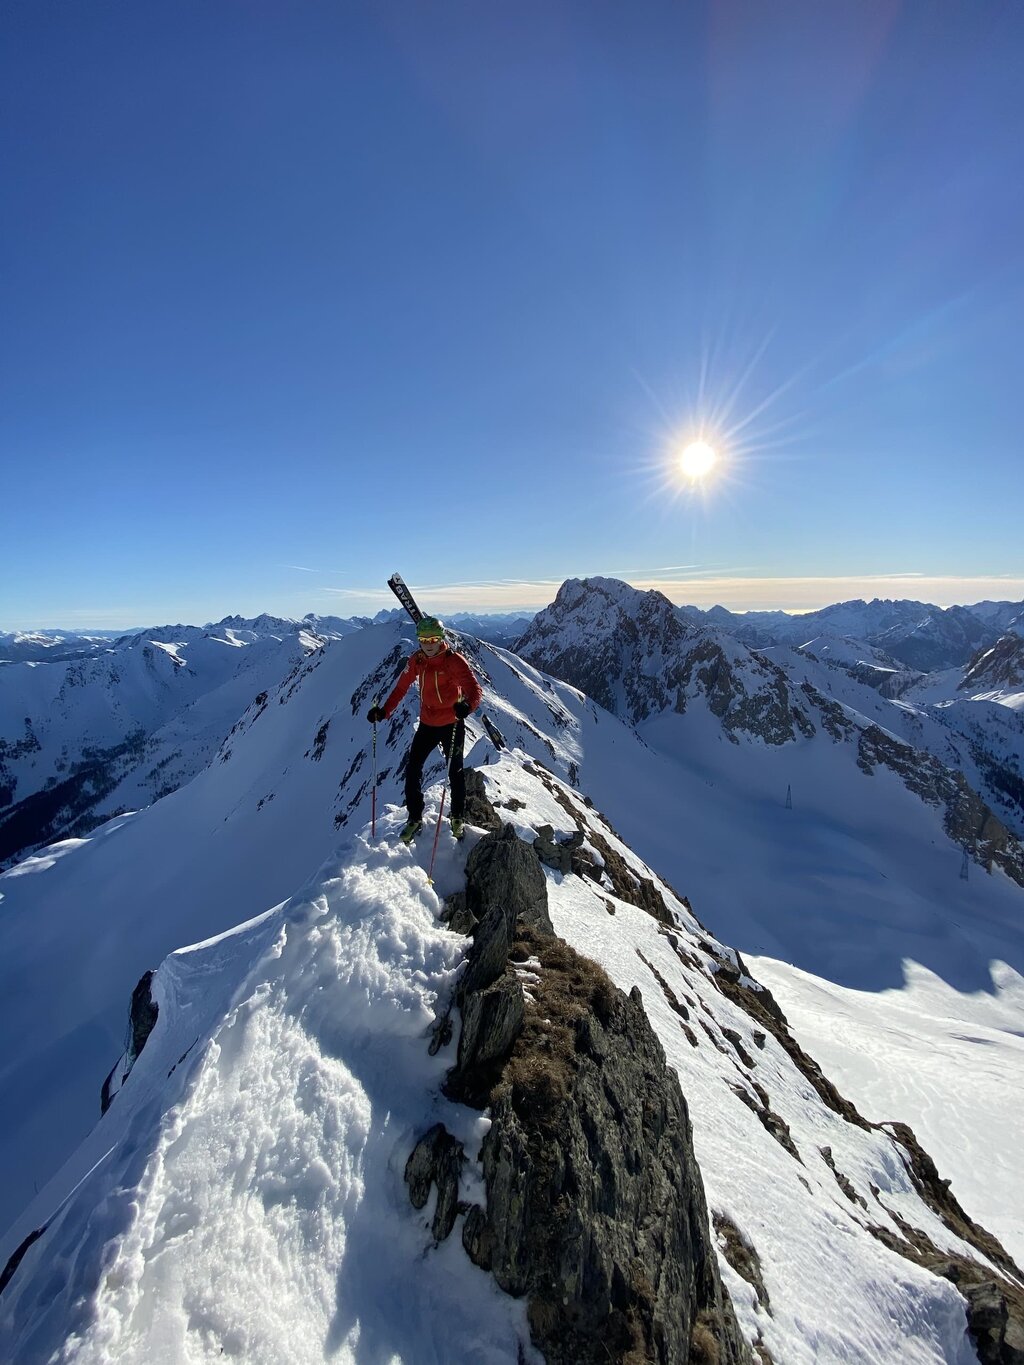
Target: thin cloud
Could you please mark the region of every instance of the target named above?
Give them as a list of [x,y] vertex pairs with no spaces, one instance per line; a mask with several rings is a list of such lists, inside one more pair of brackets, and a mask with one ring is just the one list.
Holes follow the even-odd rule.
[[288,564],[280,566],[286,569],[315,574],[329,574],[337,576],[350,576],[350,571],[346,570],[313,568],[303,566]]
[[[753,610],[781,610],[796,614],[809,612],[842,600],[906,597],[912,583],[914,598],[939,606],[971,603],[994,597],[1015,601],[1024,599],[1024,577],[1001,575],[954,576],[930,575],[915,571],[836,576],[756,576],[746,572],[691,569],[685,577],[663,577],[660,569],[624,576],[595,570],[565,577],[620,576],[638,590],[657,590],[677,604],[708,608],[717,604],[738,612]],[[439,611],[534,612],[550,604],[564,578],[498,579],[410,586],[420,601]],[[392,600],[390,592],[375,588],[324,588],[322,592],[369,605]]]

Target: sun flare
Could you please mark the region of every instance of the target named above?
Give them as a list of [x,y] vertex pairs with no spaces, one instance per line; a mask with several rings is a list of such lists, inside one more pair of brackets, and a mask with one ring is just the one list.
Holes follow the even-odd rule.
[[708,476],[716,464],[718,457],[714,448],[702,439],[689,443],[679,455],[679,467],[686,477],[694,481],[700,481]]

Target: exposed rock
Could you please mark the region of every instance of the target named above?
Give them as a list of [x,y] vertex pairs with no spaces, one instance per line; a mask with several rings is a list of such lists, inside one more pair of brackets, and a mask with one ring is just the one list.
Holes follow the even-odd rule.
[[1000,688],[1010,691],[1024,689],[1024,641],[1019,634],[1009,633],[1000,638],[993,646],[979,650],[970,660],[958,685],[960,690],[991,691]]
[[802,1159],[794,1142],[788,1125],[783,1118],[771,1109],[767,1093],[762,1087],[752,1082],[746,1084],[735,1082],[729,1086],[737,1096],[758,1118],[766,1130],[789,1154],[802,1163]]
[[857,766],[870,775],[878,764],[884,765],[899,776],[908,788],[928,803],[944,809],[944,826],[949,837],[966,849],[971,857],[990,871],[994,864],[1020,885],[1024,887],[1024,848],[969,785],[961,772],[946,767],[931,755],[907,745],[873,724],[860,733]]
[[864,1129],[871,1129],[871,1125],[825,1076],[818,1064],[800,1046],[791,1033],[785,1015],[768,989],[750,979],[744,968],[738,969],[731,963],[722,962],[712,977],[722,992],[774,1036],[828,1107],[848,1121]]
[[1012,1318],[1005,1291],[995,1280],[987,1279],[973,1285],[959,1286],[968,1304],[969,1327],[981,1365],[1024,1365],[1024,1323],[1020,1311],[1021,1305],[1018,1300],[1016,1313]]
[[886,650],[897,659],[915,669],[925,672],[956,666],[965,662],[972,654],[992,643],[997,634],[968,609],[961,606],[952,606],[946,609],[928,607],[920,620],[908,628],[906,624],[875,632],[866,637],[874,644]]
[[[552,774],[535,765],[524,764],[524,769],[539,779],[577,825],[580,842],[589,841],[602,857],[603,864],[597,879],[606,876],[615,894],[621,899],[647,912],[668,928],[676,928],[675,921],[660,892],[650,878],[632,871],[625,860],[591,824],[585,824],[566,791]],[[684,897],[677,897],[688,909],[689,904]]]
[[[643,1009],[639,990],[626,997],[596,965],[581,957],[552,933],[538,855],[508,827],[481,840],[467,862],[466,904],[478,918],[468,965],[456,994],[462,1015],[459,1057],[446,1085],[448,1095],[491,1107],[492,1122],[481,1152],[488,1207],[469,1209],[462,1228],[466,1252],[510,1293],[526,1295],[533,1341],[552,1365],[717,1360],[722,1365],[750,1360],[719,1275],[685,1102]],[[453,1158],[436,1128],[418,1144],[411,1176],[424,1203],[433,1180],[440,1161],[447,1180]],[[537,960],[528,1006],[513,963]],[[448,1197],[435,1236],[448,1220],[454,1196]]]
[[827,697],[809,681],[805,681],[799,685],[801,690],[808,699],[819,711],[822,727],[834,741],[839,742],[851,735],[855,727],[842,708],[836,701]]
[[462,1015],[457,1063],[446,1083],[447,1094],[465,1103],[483,1104],[522,1026],[525,1004],[521,986],[508,966],[509,954],[517,924],[534,925],[552,934],[543,873],[534,852],[518,838],[512,825],[506,825],[499,832],[486,835],[473,849],[467,861],[465,905],[454,907],[453,914],[473,923],[473,945],[455,996]]
[[44,1223],[43,1227],[34,1230],[26,1236],[9,1258],[0,1275],[0,1294],[2,1294],[17,1270],[22,1260],[29,1249],[45,1232],[48,1225]]
[[471,971],[476,985],[479,958],[489,953],[487,938],[500,932],[499,925],[503,925],[510,943],[515,924],[539,928],[548,933],[554,933],[547,907],[547,895],[543,872],[534,851],[518,838],[513,825],[505,825],[500,832],[481,839],[468,856],[466,872],[467,907],[482,923],[476,935]]
[[158,1007],[152,996],[151,989],[154,973],[151,969],[145,973],[133,990],[130,1009],[131,1042],[128,1057],[129,1067],[134,1064],[144,1047],[157,1021],[158,1015]]
[[127,1077],[144,1047],[157,1021],[158,1007],[150,992],[154,973],[151,969],[145,973],[133,990],[130,1007],[130,1038],[119,1083],[116,1090],[113,1083],[121,1063],[120,1058],[104,1081],[101,1090],[101,1113],[105,1113],[116,1096],[117,1090]]
[[566,580],[550,607],[539,613],[515,649],[523,658],[579,688],[609,711],[634,724],[669,709],[683,714],[692,700],[702,696],[730,739],[741,733],[756,735],[772,746],[794,739],[797,731],[809,738],[816,730],[810,713],[778,665],[721,632],[688,623],[685,614],[657,591],[641,592],[613,579]]
[[685,1102],[644,1011],[639,990],[626,997],[593,965],[556,940],[549,951],[534,941],[529,945],[543,963],[537,1004],[492,1099],[492,1124],[481,1151],[489,1202],[484,1220],[476,1219],[466,1250],[475,1255],[485,1245],[488,1264],[499,1284],[512,1294],[529,1294],[529,1318],[535,1344],[554,1365],[615,1361],[686,1361],[699,1323],[715,1341],[720,1362],[748,1360],[718,1274]]
[[485,1106],[524,1023],[525,1002],[521,985],[510,972],[496,982],[460,995],[462,1026],[459,1039],[457,1062],[446,1081],[445,1090],[449,1097],[477,1107]]
[[863,1209],[867,1210],[868,1206],[866,1201],[856,1190],[852,1183],[846,1175],[836,1167],[831,1147],[826,1146],[819,1149],[822,1157],[835,1177],[838,1185],[850,1202],[860,1205]]
[[577,830],[572,834],[559,839],[555,839],[554,828],[550,825],[543,825],[537,829],[533,847],[542,863],[564,874],[570,874],[574,869],[574,855],[582,846],[584,839],[583,831]]
[[495,749],[500,750],[507,748],[504,736],[487,714],[481,712],[481,719],[489,738]]
[[464,891],[457,891],[446,898],[440,917],[443,923],[455,932],[465,935],[470,935],[478,922],[475,916],[469,911]]
[[724,1255],[730,1266],[755,1289],[759,1302],[766,1311],[771,1311],[769,1294],[764,1284],[759,1255],[753,1245],[728,1216],[717,1211],[713,1218],[714,1229]]
[[878,1125],[893,1137],[903,1150],[909,1174],[922,1199],[953,1233],[974,1247],[1008,1276],[1024,1283],[1024,1275],[996,1237],[973,1221],[964,1210],[952,1192],[949,1181],[941,1179],[933,1160],[923,1148],[908,1124],[897,1122],[889,1122]]
[[470,825],[490,831],[500,830],[502,822],[486,794],[486,787],[482,776],[477,769],[465,769],[466,793],[465,819]]
[[439,1123],[429,1130],[418,1142],[407,1162],[404,1174],[413,1207],[422,1209],[427,1202],[432,1184],[437,1186],[437,1200],[432,1226],[435,1242],[443,1241],[450,1235],[458,1212],[459,1179],[464,1159],[463,1146],[448,1133],[443,1124]]

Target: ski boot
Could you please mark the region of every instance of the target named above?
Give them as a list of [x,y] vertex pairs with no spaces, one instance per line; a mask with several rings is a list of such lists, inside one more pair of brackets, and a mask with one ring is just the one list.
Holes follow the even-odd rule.
[[461,841],[464,837],[465,831],[465,824],[463,819],[459,817],[453,817],[450,823],[451,831],[453,836],[457,841]]
[[408,821],[399,834],[399,838],[402,843],[407,845],[411,843],[424,826],[422,820],[418,819]]

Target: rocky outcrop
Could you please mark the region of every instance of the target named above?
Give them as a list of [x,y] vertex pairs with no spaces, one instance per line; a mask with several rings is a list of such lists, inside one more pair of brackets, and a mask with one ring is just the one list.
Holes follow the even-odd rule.
[[870,725],[860,733],[858,744],[858,766],[870,776],[878,765],[885,766],[898,775],[909,789],[930,804],[944,809],[944,829],[951,839],[966,849],[970,857],[990,871],[995,866],[1020,885],[1024,887],[1024,847],[984,802],[959,771],[946,767],[931,755],[904,743],[876,725]]
[[449,923],[471,924],[474,940],[457,993],[462,1022],[457,1061],[445,1084],[449,1096],[480,1107],[490,1105],[491,1125],[479,1153],[486,1191],[486,1205],[458,1206],[457,1192],[463,1149],[439,1124],[423,1136],[409,1160],[405,1175],[414,1205],[423,1208],[433,1185],[439,1190],[432,1229],[438,1241],[449,1234],[461,1206],[465,1251],[509,1293],[527,1298],[532,1341],[552,1365],[706,1361],[729,1365],[750,1360],[719,1273],[685,1099],[646,1016],[638,989],[626,997],[603,972],[552,933],[538,853],[507,825],[483,838],[468,858],[466,890],[448,904]]
[[1019,634],[1009,633],[1001,637],[991,648],[979,650],[969,661],[959,685],[960,690],[976,692],[985,691],[1024,689],[1024,641]]
[[119,1059],[106,1078],[101,1089],[101,1115],[106,1112],[144,1047],[156,1023],[159,1011],[151,990],[154,973],[151,969],[145,973],[134,988],[131,1000],[129,1018],[129,1044],[124,1057]]
[[32,1231],[26,1236],[9,1258],[0,1274],[0,1294],[2,1294],[13,1277],[25,1255],[31,1247],[46,1231],[48,1224],[44,1224],[43,1226]]
[[459,1211],[458,1188],[464,1157],[462,1145],[449,1135],[442,1124],[437,1124],[426,1133],[417,1144],[406,1165],[405,1176],[413,1206],[418,1209],[425,1207],[432,1186],[437,1186],[438,1195],[431,1227],[435,1242],[443,1241],[450,1235]]
[[535,942],[527,944],[542,963],[534,1019],[530,1020],[491,1099],[492,1124],[481,1151],[488,1207],[472,1211],[465,1225],[463,1243],[474,1262],[490,1270],[507,1293],[527,1295],[533,1339],[550,1362],[646,1361],[673,1362],[693,1359],[698,1326],[713,1336],[722,1362],[748,1359],[721,1284],[708,1230],[708,1215],[685,1102],[648,1022],[638,989],[626,998],[591,964],[554,941],[542,958]]

